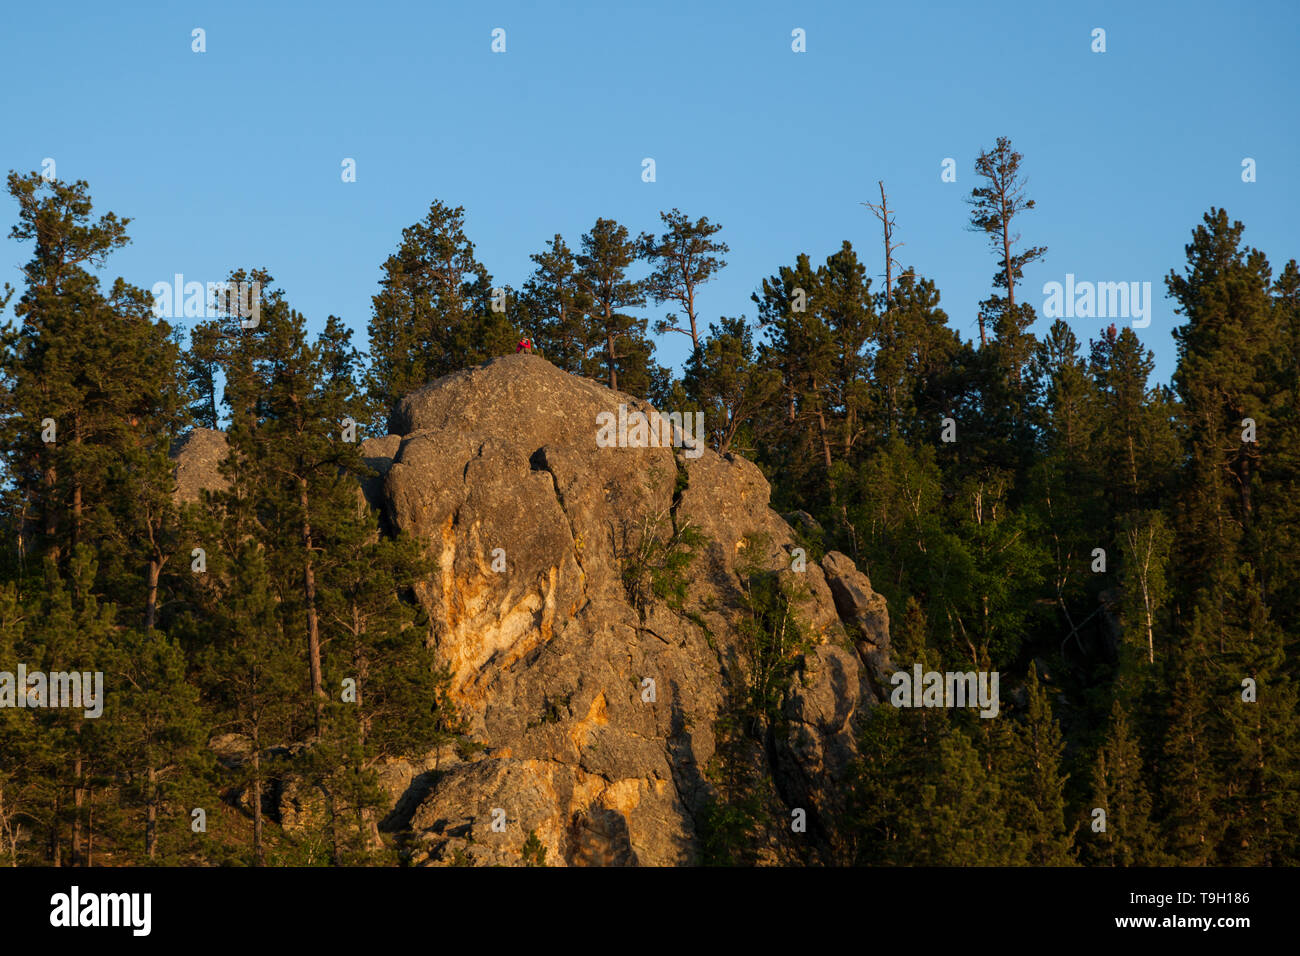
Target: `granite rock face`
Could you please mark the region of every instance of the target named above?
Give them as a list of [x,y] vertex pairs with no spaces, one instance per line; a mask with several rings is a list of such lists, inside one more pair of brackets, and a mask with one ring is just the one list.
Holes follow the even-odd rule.
[[230,452],[225,433],[218,430],[197,427],[175,442],[171,450],[171,457],[176,463],[176,481],[175,498],[183,503],[199,502],[201,490],[217,491],[226,490],[228,482],[219,470],[219,465]]
[[[361,453],[376,475],[361,488],[386,534],[410,534],[424,545],[438,569],[414,589],[430,620],[429,642],[453,676],[450,691],[477,747],[384,766],[381,776],[394,804],[382,828],[409,831],[415,862],[520,865],[531,834],[550,865],[684,865],[698,861],[700,815],[716,793],[706,773],[718,743],[714,727],[753,676],[741,632],[746,571],[773,570],[802,596],[795,608],[811,647],[781,705],[779,727],[748,754],[764,782],[760,860],[768,863],[837,862],[838,853],[821,821],[842,811],[859,719],[873,706],[889,663],[888,613],[866,576],[842,553],[810,556],[789,524],[769,507],[770,487],[758,467],[738,456],[694,447],[599,447],[598,414],[658,414],[646,402],[560,371],[540,357],[523,352],[447,376],[405,397],[390,418],[390,435],[365,441]],[[225,436],[198,432],[179,446],[178,481],[188,501],[215,473]],[[647,569],[663,558],[662,543],[686,527],[703,536],[677,595],[656,592]],[[790,832],[795,809],[807,812],[807,832]]]
[[[738,568],[756,565],[786,574],[806,595],[797,610],[815,646],[784,705],[785,728],[769,750],[772,863],[828,854],[814,826],[797,838],[789,832],[790,811],[801,806],[812,820],[838,809],[846,771],[855,754],[854,722],[874,701],[868,669],[888,664],[888,620],[883,601],[849,559],[832,551],[820,564],[802,554],[790,526],[769,507],[769,485],[757,467],[738,456],[678,447],[598,447],[598,416],[601,412],[657,414],[647,403],[557,370],[542,358],[522,353],[448,376],[406,397],[392,416],[381,504],[387,526],[422,540],[438,560],[438,574],[416,590],[432,621],[431,642],[453,673],[452,694],[485,751],[441,771],[409,821],[430,862],[519,863],[525,837],[535,832],[549,863],[674,865],[696,860],[698,814],[714,794],[705,772],[715,749],[714,723],[748,675],[736,628],[742,597]],[[701,533],[706,543],[688,570],[684,601],[639,600],[629,582],[649,539],[665,539],[686,525]]]

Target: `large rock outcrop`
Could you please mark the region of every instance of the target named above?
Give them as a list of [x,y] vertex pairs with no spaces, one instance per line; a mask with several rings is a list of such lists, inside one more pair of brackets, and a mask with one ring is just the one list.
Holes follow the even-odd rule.
[[[752,742],[747,755],[763,781],[762,862],[838,861],[828,818],[842,812],[860,719],[874,702],[889,662],[888,618],[883,601],[848,557],[832,551],[817,561],[791,526],[769,507],[769,484],[752,462],[704,449],[696,458],[670,447],[597,447],[597,414],[626,409],[656,415],[646,402],[564,373],[537,356],[521,354],[447,376],[405,397],[390,418],[391,435],[365,441],[361,452],[376,475],[363,489],[387,533],[411,534],[426,546],[438,569],[415,590],[431,621],[429,641],[452,674],[451,693],[478,748],[445,748],[422,762],[391,764],[382,771],[395,803],[384,828],[408,830],[417,863],[519,864],[530,833],[545,848],[547,865],[678,865],[698,861],[702,814],[716,793],[707,771],[718,747],[716,723],[738,703],[754,674],[741,632],[747,576],[757,568],[773,571],[800,597],[793,605],[809,644],[767,739]],[[663,560],[662,542],[687,527],[703,536],[677,595],[671,587],[656,590],[646,568]],[[205,463],[216,442],[203,435],[184,447]],[[807,831],[794,833],[789,825],[795,808],[807,812]]]
[[[833,552],[820,564],[801,554],[790,526],[769,507],[769,485],[757,468],[741,457],[705,451],[696,458],[670,447],[597,447],[597,414],[619,409],[655,413],[642,401],[559,371],[541,358],[518,354],[443,378],[403,399],[390,420],[394,435],[368,444],[364,452],[384,474],[382,502],[387,526],[425,541],[438,561],[438,574],[416,590],[433,623],[432,642],[453,673],[452,693],[485,750],[478,759],[442,770],[409,821],[430,862],[518,863],[524,836],[533,831],[547,850],[547,862],[677,864],[696,859],[698,815],[714,794],[705,772],[716,745],[714,723],[743,689],[749,664],[736,632],[743,599],[738,570],[751,565],[781,571],[805,596],[796,609],[814,646],[784,705],[783,731],[764,755],[772,783],[768,861],[829,857],[816,821],[837,810],[855,748],[854,721],[872,702],[870,669],[887,665],[888,624],[882,601],[849,559]],[[640,600],[632,582],[649,537],[665,538],[686,525],[700,531],[708,543],[690,567],[684,601]],[[804,808],[811,822],[807,834],[790,833],[790,812]]]
[[176,481],[175,498],[182,503],[199,502],[202,490],[219,491],[228,488],[228,480],[220,473],[219,466],[230,451],[224,432],[197,426],[173,444],[170,455],[176,463]]

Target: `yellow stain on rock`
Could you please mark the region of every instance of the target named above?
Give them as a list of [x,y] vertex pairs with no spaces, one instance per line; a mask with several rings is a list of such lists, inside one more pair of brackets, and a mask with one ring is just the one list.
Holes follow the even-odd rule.
[[596,695],[591,704],[586,717],[573,723],[569,729],[569,734],[576,750],[580,752],[584,747],[587,737],[594,728],[608,724],[607,702],[603,690]]

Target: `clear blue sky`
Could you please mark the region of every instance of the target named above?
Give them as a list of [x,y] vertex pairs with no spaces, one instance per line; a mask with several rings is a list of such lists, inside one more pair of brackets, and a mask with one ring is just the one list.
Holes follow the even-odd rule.
[[[634,232],[658,226],[657,211],[673,207],[723,224],[730,265],[702,296],[704,317],[755,313],[749,297],[763,278],[806,251],[819,263],[847,238],[882,272],[878,225],[858,201],[876,199],[876,180],[884,178],[896,211],[902,260],[937,281],[953,324],[969,339],[996,262],[980,236],[965,230],[975,155],[1003,134],[1023,153],[1036,209],[1020,224],[1026,241],[1050,247],[1026,277],[1030,300],[1042,309],[1041,285],[1048,280],[1150,281],[1156,294],[1153,322],[1138,334],[1156,352],[1160,379],[1172,373],[1174,316],[1162,282],[1204,211],[1218,204],[1246,224],[1246,241],[1266,251],[1276,269],[1300,252],[1300,141],[1296,121],[1300,74],[1300,3],[1270,3],[707,3],[197,3],[6,5],[0,37],[0,168],[30,171],[54,157],[60,178],[88,180],[98,209],[132,217],[132,243],[105,270],[147,288],[177,273],[206,282],[243,266],[267,266],[317,330],[331,311],[354,327],[361,348],[381,263],[435,197],[466,208],[469,237],[497,282],[520,285],[532,267],[527,257],[558,231],[574,246],[598,216],[616,218]],[[15,285],[24,247],[8,239],[0,245],[0,275]],[[660,345],[659,360],[680,366],[686,340],[674,335]],[[1085,344],[1106,321],[1074,320]],[[1241,182],[1242,158],[1256,159],[1258,182]],[[491,53],[491,30],[505,28],[507,53]],[[207,53],[191,53],[191,29],[205,29]],[[1107,53],[1090,52],[1094,27],[1106,29]],[[656,159],[657,182],[641,182],[642,158]],[[956,184],[939,179],[945,156],[957,161]],[[357,183],[340,181],[345,156],[357,161]],[[791,52],[791,30],[806,30],[807,53]],[[16,207],[4,195],[0,225],[12,225]]]

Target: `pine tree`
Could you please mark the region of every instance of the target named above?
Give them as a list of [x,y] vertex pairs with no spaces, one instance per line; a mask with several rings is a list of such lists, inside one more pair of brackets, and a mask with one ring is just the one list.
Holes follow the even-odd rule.
[[1046,255],[1046,247],[1031,247],[1018,252],[1014,248],[1021,238],[1012,225],[1017,217],[1035,208],[1035,201],[1025,197],[1026,182],[1020,170],[1023,155],[1014,151],[1008,138],[999,136],[993,150],[982,150],[976,160],[976,173],[985,183],[973,189],[969,202],[972,207],[971,228],[986,235],[992,249],[1001,256],[993,286],[1006,290],[1006,298],[996,293],[980,304],[979,333],[981,349],[987,344],[985,324],[991,321],[1003,354],[1003,363],[1015,378],[1032,350],[1032,338],[1025,331],[1035,318],[1033,307],[1023,303],[1017,305],[1015,295],[1017,284],[1023,280],[1023,269]]
[[366,381],[372,421],[382,431],[391,408],[406,394],[443,375],[513,349],[515,336],[504,315],[491,309],[492,281],[486,269],[475,257],[473,244],[464,233],[464,210],[435,200],[424,219],[404,230],[398,250],[384,262],[380,292],[373,297],[373,314],[369,325],[371,366]]
[[687,361],[683,384],[687,395],[702,408],[705,415],[705,429],[716,452],[725,455],[738,438],[742,448],[752,447],[750,420],[779,394],[780,382],[779,373],[758,363],[751,329],[744,318],[723,318],[719,324],[710,324],[708,333],[700,347]]
[[1027,841],[1026,860],[1030,865],[1045,866],[1065,865],[1074,862],[1070,849],[1075,828],[1067,828],[1065,821],[1065,792],[1066,779],[1061,770],[1061,758],[1064,746],[1060,728],[1053,715],[1047,690],[1038,679],[1036,665],[1031,663],[1026,684],[1027,708],[1024,721],[1017,728],[1012,777],[1014,793],[1009,800],[1008,825],[1016,829]]
[[1246,418],[1254,419],[1256,434],[1270,435],[1268,367],[1278,340],[1284,340],[1269,291],[1271,270],[1262,252],[1240,248],[1242,223],[1230,223],[1225,211],[1212,208],[1186,248],[1188,263],[1182,276],[1171,272],[1165,281],[1187,323],[1173,330],[1179,358],[1173,381],[1182,402],[1179,415],[1184,437],[1184,455],[1190,462],[1185,474],[1180,559],[1187,587],[1194,589],[1205,583],[1216,563],[1233,563],[1238,556],[1260,566],[1259,542],[1251,533],[1261,472],[1267,469],[1261,442],[1244,440]]
[[1045,535],[1050,562],[1049,583],[1064,628],[1061,646],[1074,637],[1082,647],[1081,632],[1098,611],[1098,576],[1091,572],[1092,555],[1097,546],[1113,551],[1105,506],[1106,476],[1095,461],[1094,448],[1097,436],[1098,398],[1087,364],[1080,358],[1078,341],[1066,323],[1057,319],[1038,348],[1031,371],[1040,401],[1035,413],[1040,434],[1040,454],[1027,475],[1026,506],[1036,513]]
[[938,866],[1008,865],[1023,859],[1024,841],[1014,829],[1009,830],[1004,824],[1000,809],[1005,798],[996,777],[986,769],[974,744],[963,730],[953,725],[938,740],[919,790],[919,799],[906,824],[915,836],[909,840],[913,853],[905,862],[911,865]]
[[316,737],[321,733],[324,714],[323,636],[319,603],[323,566],[337,559],[336,539],[346,540],[357,521],[357,479],[366,472],[357,444],[344,441],[345,420],[357,411],[354,372],[357,357],[349,342],[350,333],[332,316],[317,344],[308,343],[303,316],[289,307],[280,294],[275,294],[264,311],[258,361],[262,390],[256,397],[258,420],[253,429],[231,427],[230,446],[259,481],[260,509],[267,513],[263,536],[273,560],[272,569],[293,596],[280,609],[304,631]]
[[[1241,566],[1235,580],[1225,581],[1220,599],[1225,613],[1219,625],[1220,651],[1212,657],[1217,667],[1211,672],[1218,712],[1224,722],[1224,731],[1217,744],[1226,828],[1218,861],[1236,866],[1294,864],[1297,859],[1296,829],[1300,821],[1300,757],[1294,745],[1300,737],[1296,683],[1288,668],[1282,632],[1270,619],[1253,567]],[[1255,685],[1249,692],[1245,685],[1248,680]]]
[[667,231],[658,236],[644,232],[638,239],[639,255],[652,264],[652,270],[645,283],[645,290],[657,305],[670,301],[683,310],[687,324],[685,328],[678,325],[678,317],[673,312],[656,324],[655,332],[673,331],[690,335],[692,342],[692,355],[697,355],[701,345],[698,324],[699,309],[696,300],[698,288],[712,279],[727,263],[719,257],[730,251],[728,245],[712,238],[723,228],[704,217],[694,221],[675,208],[659,215]]
[[[87,865],[87,846],[93,838],[86,810],[96,778],[111,767],[111,755],[97,726],[99,720],[112,719],[117,708],[112,699],[115,689],[109,674],[105,674],[103,712],[99,717],[87,717],[85,709],[48,708],[35,717],[39,735],[43,738],[41,751],[51,763],[29,769],[50,779],[45,799],[47,828],[47,861],[55,865]],[[60,573],[52,554],[44,560],[44,587],[33,596],[32,618],[40,623],[29,631],[26,652],[29,669],[44,672],[103,672],[117,640],[116,607],[99,601],[93,593],[97,567],[91,547],[80,543],[68,556],[66,576]]]
[[1300,561],[1295,560],[1300,551],[1300,267],[1292,258],[1279,275],[1271,290],[1275,321],[1282,339],[1272,350],[1273,360],[1267,374],[1272,403],[1267,418],[1273,423],[1259,441],[1269,456],[1267,473],[1258,495],[1258,532],[1264,545],[1257,568],[1274,619],[1286,634],[1300,632]]
[[[1171,861],[1181,865],[1206,865],[1212,861],[1223,829],[1222,819],[1216,801],[1218,783],[1211,757],[1209,740],[1212,734],[1202,674],[1189,647],[1171,664],[1166,682],[1170,698],[1167,727],[1156,777],[1160,781],[1161,817],[1166,851]],[[1201,630],[1194,623],[1193,632]]]
[[763,281],[761,293],[754,293],[761,324],[768,332],[762,363],[781,372],[781,410],[784,420],[775,429],[764,459],[782,462],[781,493],[803,502],[804,509],[836,521],[847,548],[855,551],[854,532],[847,518],[849,484],[853,462],[860,454],[873,420],[866,348],[879,328],[869,281],[849,242],[814,272],[807,256],[801,255],[794,265]]
[[340,825],[353,834],[352,853],[362,853],[380,846],[376,818],[384,808],[384,796],[378,785],[377,768],[387,759],[418,760],[463,732],[459,715],[447,695],[450,673],[436,668],[433,650],[426,644],[428,626],[416,604],[402,598],[417,581],[433,573],[417,542],[403,535],[394,540],[380,537],[375,516],[359,504],[358,521],[343,527],[331,547],[337,559],[322,568],[322,615],[335,637],[330,643],[326,669],[351,683],[331,704],[327,750],[316,763],[318,785],[331,793],[331,839],[340,841]]
[[649,367],[654,345],[645,337],[647,319],[629,314],[625,310],[643,307],[645,300],[643,283],[627,278],[627,270],[637,258],[637,249],[626,228],[612,220],[601,218],[583,238],[577,262],[579,268],[578,285],[590,304],[589,342],[604,351],[596,367],[612,389],[643,397],[648,393],[651,382]]
[[590,338],[590,302],[579,282],[576,258],[560,235],[556,234],[543,251],[530,256],[537,267],[526,283],[521,296],[532,322],[535,344],[550,362],[565,371],[578,375],[587,375],[592,371],[590,357],[594,344]]
[[1152,802],[1144,780],[1145,772],[1138,742],[1129,723],[1127,709],[1119,698],[1113,704],[1105,738],[1097,749],[1091,776],[1092,806],[1105,812],[1105,830],[1098,832],[1088,832],[1084,845],[1087,862],[1110,866],[1149,866],[1159,862],[1156,856],[1157,839],[1151,818]]
[[190,331],[190,344],[184,355],[184,372],[191,399],[190,416],[196,426],[217,430],[220,424],[218,383],[222,365],[224,340],[228,331],[220,321],[211,319],[197,323]]
[[[24,826],[44,830],[49,827],[49,820],[43,819],[49,782],[43,771],[57,761],[52,751],[53,741],[40,733],[36,721],[39,711],[11,706],[0,707],[0,739],[5,743],[0,749],[0,864],[16,867],[27,855],[20,853],[20,837]],[[30,661],[29,624],[31,610],[13,583],[0,584],[0,662]]]
[[880,310],[879,333],[871,373],[873,383],[882,396],[876,400],[881,437],[898,434],[913,439],[928,438],[936,422],[950,410],[945,387],[953,357],[959,346],[959,337],[947,325],[948,317],[939,305],[940,295],[933,281],[920,276],[910,267],[902,272],[892,290],[888,309]]
[[1150,507],[1163,495],[1159,482],[1171,472],[1177,453],[1175,436],[1170,424],[1173,411],[1165,388],[1149,388],[1148,381],[1154,366],[1154,354],[1144,347],[1129,327],[1119,331],[1112,325],[1104,331],[1100,340],[1091,342],[1089,367],[1098,391],[1099,428],[1094,452],[1101,456],[1104,469],[1111,476],[1109,512],[1116,516],[1139,508]]
[[131,800],[144,808],[143,857],[153,864],[159,859],[160,817],[167,814],[174,822],[164,831],[189,833],[190,807],[174,803],[174,797],[193,791],[192,781],[202,774],[207,735],[196,689],[188,680],[186,657],[180,645],[163,635],[130,628],[121,633],[107,662],[115,684],[113,721],[108,731],[116,768],[128,776],[124,786]]
[[[22,323],[5,355],[3,425],[8,471],[17,485],[24,523],[31,521],[37,538],[29,549],[26,530],[21,549],[65,557],[77,543],[111,540],[121,518],[105,504],[129,495],[147,460],[160,461],[182,418],[175,389],[177,347],[167,323],[152,320],[148,294],[118,278],[106,295],[85,266],[102,264],[109,254],[126,243],[126,220],[109,213],[93,221],[87,184],[45,183],[37,173],[24,178],[11,173],[8,190],[20,202],[19,223],[11,233],[14,238],[34,241],[33,257],[26,267],[27,287],[15,311]],[[124,554],[103,553],[104,570],[111,573],[129,558]],[[137,465],[121,467],[124,459]]]
[[[301,685],[299,661],[280,625],[273,583],[261,549],[250,536],[235,530],[236,549],[219,563],[213,561],[209,573],[222,573],[225,580],[222,599],[215,610],[215,618],[203,627],[209,643],[196,651],[203,688],[217,709],[218,724],[246,738],[248,759],[235,768],[237,786],[245,789],[245,801],[252,819],[251,864],[259,866],[265,862],[267,845],[263,805],[268,779],[265,754],[269,748],[286,740]],[[236,529],[242,523],[237,510],[228,519]]]

